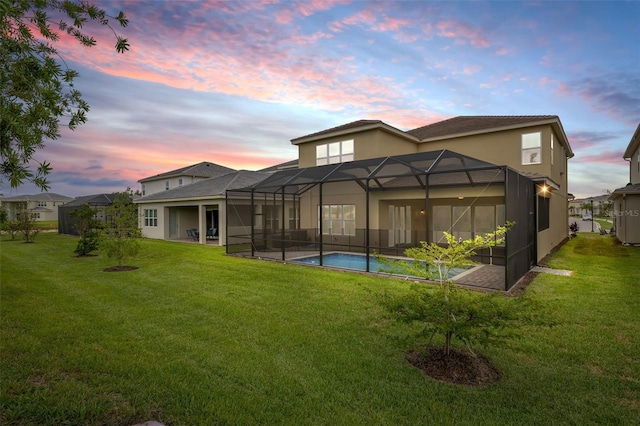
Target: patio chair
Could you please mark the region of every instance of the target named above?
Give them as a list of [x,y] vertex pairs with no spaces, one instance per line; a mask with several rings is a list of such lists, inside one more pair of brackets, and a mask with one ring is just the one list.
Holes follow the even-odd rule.
[[208,229],[206,234],[206,238],[209,239],[215,240],[218,239],[217,230],[217,228],[211,228],[209,229]]
[[193,239],[194,241],[198,241],[199,239],[199,232],[195,229],[188,229],[186,230],[188,237],[189,237]]

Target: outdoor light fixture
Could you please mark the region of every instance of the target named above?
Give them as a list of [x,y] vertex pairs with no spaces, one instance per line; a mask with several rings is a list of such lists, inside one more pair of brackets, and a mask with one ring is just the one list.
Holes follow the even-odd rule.
[[458,199],[460,200],[462,200],[466,197],[462,196],[459,196]]
[[421,209],[420,212],[421,215],[424,215],[425,214],[425,210],[423,209]]

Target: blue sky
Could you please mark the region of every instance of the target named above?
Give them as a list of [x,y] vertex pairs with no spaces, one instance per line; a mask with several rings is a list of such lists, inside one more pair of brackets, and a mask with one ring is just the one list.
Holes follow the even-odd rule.
[[[97,46],[88,49],[64,38],[58,46],[68,65],[81,73],[75,84],[91,107],[87,124],[50,142],[35,158],[52,162],[51,192],[72,196],[136,189],[141,178],[202,161],[210,161],[233,168],[254,170],[296,158],[297,152],[290,139],[360,119],[379,119],[403,131],[459,115],[559,115],[576,157],[569,161],[569,191],[580,198],[605,192],[628,183],[628,163],[621,158],[640,120],[640,2],[594,1],[482,2],[424,2],[412,1],[377,2],[339,1],[193,1],[105,1],[97,3],[113,14],[123,9],[131,24],[118,32],[129,40],[132,49],[122,56],[113,52],[114,35],[100,29]],[[4,181],[1,190],[5,196],[38,192],[31,184],[12,190]]]

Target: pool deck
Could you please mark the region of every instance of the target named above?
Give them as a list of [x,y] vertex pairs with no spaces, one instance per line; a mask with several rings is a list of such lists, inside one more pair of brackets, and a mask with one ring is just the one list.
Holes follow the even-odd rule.
[[[505,287],[505,267],[496,265],[481,264],[455,277],[454,280],[459,285],[472,288],[481,289],[503,291]],[[297,258],[319,255],[318,251],[312,250],[310,251],[294,251],[286,253],[286,263]],[[272,259],[281,261],[280,253],[268,252],[255,252],[254,258]],[[359,271],[346,269],[341,269],[343,270],[355,273],[367,273]]]

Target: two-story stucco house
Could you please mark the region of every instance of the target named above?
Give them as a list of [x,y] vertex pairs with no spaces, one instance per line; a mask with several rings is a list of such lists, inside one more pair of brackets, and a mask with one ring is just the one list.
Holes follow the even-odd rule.
[[292,143],[299,148],[298,168],[277,172],[249,188],[227,192],[227,252],[286,260],[306,251],[319,252],[322,265],[323,253],[336,251],[361,253],[367,257],[367,266],[373,253],[401,255],[405,248],[418,245],[420,241],[441,242],[444,230],[462,239],[489,232],[507,221],[515,222],[504,245],[480,254],[478,260],[505,268],[505,289],[509,288],[535,264],[568,236],[567,160],[574,156],[558,116],[473,116],[454,118],[405,132],[379,120],[361,120],[293,139]]
[[192,184],[205,179],[226,174],[236,170],[210,162],[202,162],[195,164],[141,179],[138,181],[141,185],[141,194],[144,196]]
[[73,200],[73,198],[58,194],[52,193],[38,193],[40,194],[13,196],[1,199],[2,207],[7,211],[9,220],[15,220],[18,213],[27,210],[31,212],[34,216],[36,221],[53,221],[58,220],[58,207],[63,205]]
[[623,158],[629,162],[629,182],[625,187],[616,189],[610,197],[614,204],[613,210],[614,214],[614,225],[617,238],[623,243],[636,245],[640,244],[640,124],[639,124],[626,149]]

